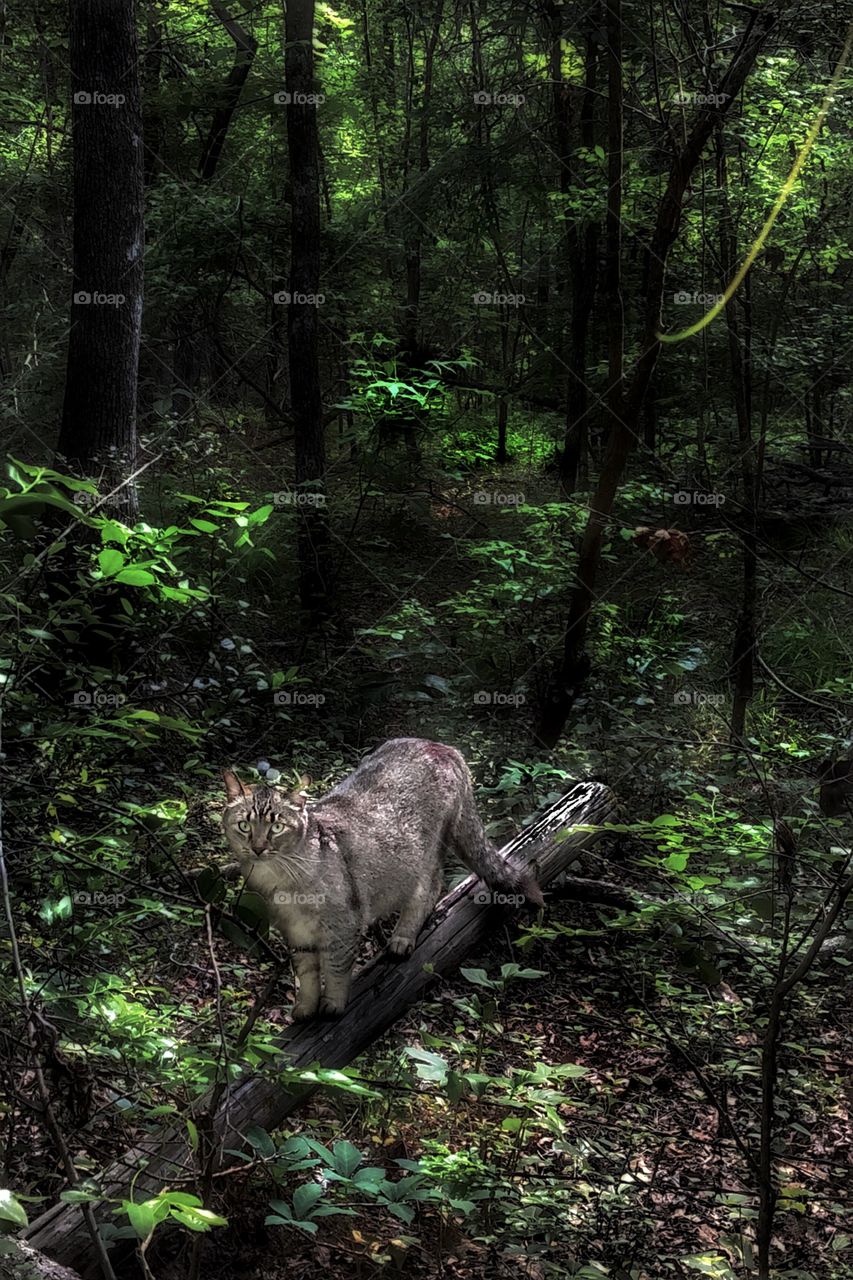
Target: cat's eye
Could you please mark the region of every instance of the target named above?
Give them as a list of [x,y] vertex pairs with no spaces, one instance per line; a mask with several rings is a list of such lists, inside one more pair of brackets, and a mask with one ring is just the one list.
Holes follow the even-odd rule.
[[237,824],[237,829],[242,833],[248,833],[250,830],[250,821],[243,819],[245,820],[240,820]]
[[281,834],[285,828],[285,822],[278,820],[272,823],[271,828],[271,833],[274,835]]

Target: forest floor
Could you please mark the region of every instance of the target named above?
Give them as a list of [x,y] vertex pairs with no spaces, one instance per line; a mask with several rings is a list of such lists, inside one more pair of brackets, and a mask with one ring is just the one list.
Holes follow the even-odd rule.
[[[144,671],[147,705],[203,729],[203,751],[176,737],[116,762],[124,795],[149,805],[146,831],[133,834],[122,869],[139,869],[153,888],[120,937],[86,924],[67,939],[71,975],[51,1009],[63,1016],[74,991],[92,1039],[81,1052],[94,1072],[96,1117],[72,1134],[81,1168],[98,1169],[152,1125],[157,1106],[184,1105],[201,1086],[216,1033],[209,953],[195,914],[168,913],[157,901],[156,879],[180,889],[173,872],[223,861],[213,767],[270,761],[286,779],[310,770],[318,796],[382,738],[410,734],[453,742],[468,758],[490,835],[500,844],[581,778],[605,781],[618,795],[624,827],[590,854],[589,872],[695,904],[737,941],[721,947],[686,912],[625,914],[557,901],[545,917],[546,936],[508,923],[468,960],[467,973],[440,984],[355,1064],[353,1077],[377,1089],[379,1100],[329,1090],[314,1096],[273,1139],[306,1138],[356,1147],[364,1173],[381,1168],[392,1183],[413,1163],[431,1199],[412,1200],[402,1218],[354,1178],[345,1187],[321,1174],[316,1162],[275,1172],[263,1160],[216,1183],[210,1207],[230,1221],[202,1241],[202,1280],[358,1275],[576,1277],[645,1280],[702,1275],[728,1280],[753,1272],[761,1042],[779,924],[772,869],[772,814],[789,816],[801,843],[799,922],[807,929],[839,857],[843,830],[817,818],[815,764],[830,748],[839,728],[829,713],[851,693],[840,597],[821,584],[838,561],[832,585],[850,590],[847,528],[785,530],[784,560],[765,547],[760,668],[746,758],[728,742],[726,667],[738,602],[737,541],[719,510],[674,511],[657,483],[626,483],[621,525],[611,531],[592,641],[596,668],[561,744],[546,756],[532,741],[534,707],[559,646],[572,544],[585,509],[556,502],[554,479],[535,461],[494,472],[407,480],[408,489],[360,498],[358,476],[337,475],[343,511],[336,528],[359,528],[358,551],[346,564],[344,619],[323,646],[292,626],[292,577],[284,573],[293,525],[273,514],[266,543],[273,557],[234,557],[228,591],[195,634],[153,648]],[[816,969],[799,990],[784,1022],[773,1148],[782,1187],[775,1234],[780,1280],[853,1277],[851,1096],[853,1029],[851,959],[840,952]],[[225,939],[217,947],[232,1032],[267,978],[268,965]],[[270,1206],[312,1183],[342,1212],[302,1228],[265,1224]],[[691,553],[678,563],[664,563],[637,548],[635,527],[686,529]],[[51,1196],[55,1181],[33,1119],[19,1127],[34,1192]],[[156,1280],[184,1280],[190,1245],[155,1238],[147,1257]],[[286,982],[256,1028],[271,1037],[288,1021],[291,992]],[[188,805],[185,819],[157,806],[181,796]],[[113,827],[99,857],[114,858],[121,832]],[[540,977],[501,976],[513,961]],[[116,1086],[134,1102],[120,1110],[109,1101]],[[93,840],[80,815],[60,817]],[[257,475],[229,492],[264,489]],[[275,700],[276,686],[306,697]],[[95,1003],[91,977],[105,980]],[[524,496],[502,506],[495,494]]]
[[[732,1142],[729,1123],[752,1149],[757,1137],[759,1056],[766,982],[736,956],[713,953],[713,984],[705,984],[694,938],[676,945],[659,931],[602,930],[602,912],[563,903],[553,908],[557,937],[515,950],[510,927],[469,963],[492,973],[512,959],[544,972],[544,978],[504,989],[483,1045],[464,979],[445,983],[358,1062],[363,1080],[382,1079],[387,1103],[379,1110],[319,1099],[287,1131],[353,1141],[372,1167],[432,1152],[446,1179],[465,1152],[459,1194],[477,1187],[491,1205],[476,1225],[424,1211],[410,1229],[378,1208],[362,1208],[356,1227],[347,1217],[328,1218],[319,1237],[264,1226],[265,1196],[251,1176],[230,1184],[219,1205],[233,1224],[214,1246],[223,1276],[308,1277],[318,1273],[370,1275],[378,1269],[415,1276],[607,1276],[622,1280],[705,1274],[724,1280],[754,1266],[755,1177]],[[488,591],[476,599],[475,641],[436,619],[442,601],[470,589],[471,561],[459,553],[465,539],[480,538],[485,579],[497,560],[525,581],[512,555],[524,517],[471,502],[470,483],[425,504],[378,500],[364,512],[379,559],[348,581],[352,632],[365,637],[347,658],[350,682],[364,669],[385,696],[362,707],[365,737],[415,733],[462,744],[477,776],[491,772],[492,785],[479,792],[495,838],[504,837],[578,777],[596,777],[614,787],[627,814],[650,819],[679,807],[698,789],[712,798],[720,786],[744,818],[767,806],[763,780],[737,768],[720,727],[720,688],[725,655],[706,642],[737,603],[721,597],[717,568],[726,551],[726,523],[702,512],[655,520],[655,501],[640,487],[627,521],[692,529],[688,566],[657,565],[617,540],[608,579],[621,630],[597,629],[601,666],[591,689],[576,709],[569,737],[544,766],[523,744],[529,709],[497,706],[477,723],[469,705],[418,682],[434,671],[453,679],[536,683],[539,675],[506,666],[508,652],[542,667],[541,640],[561,599],[538,598],[508,614],[498,590],[490,628]],[[849,960],[839,957],[811,981],[786,1027],[777,1152],[785,1185],[775,1235],[786,1278],[853,1275],[845,1218],[851,1205],[853,1022]],[[560,1096],[551,1120],[531,1116],[520,1136],[501,1129],[502,1109],[469,1094],[453,1105],[429,1082],[394,1089],[406,1045],[448,1046],[462,1070],[476,1061],[496,1077],[516,1068],[575,1064],[586,1073]],[[774,629],[762,650],[789,683],[801,672],[802,594],[796,572],[775,578]],[[769,680],[760,689],[757,717],[772,744],[802,730],[803,710]],[[813,782],[792,755],[773,780],[785,812],[813,802]],[[612,865],[596,872],[644,886],[656,873],[627,841],[609,842]],[[501,471],[501,491],[522,493],[533,507],[547,500],[540,476]],[[542,530],[531,540],[545,576],[553,571]],[[832,648],[832,627],[823,620],[810,642]],[[323,731],[323,715],[312,720],[313,752]],[[675,695],[686,681],[692,689],[688,708]],[[390,549],[406,550],[403,578]],[[275,1262],[278,1239],[286,1249],[286,1264]],[[479,518],[475,531],[457,502]],[[388,586],[399,607],[388,613]],[[375,680],[384,657],[386,684]]]

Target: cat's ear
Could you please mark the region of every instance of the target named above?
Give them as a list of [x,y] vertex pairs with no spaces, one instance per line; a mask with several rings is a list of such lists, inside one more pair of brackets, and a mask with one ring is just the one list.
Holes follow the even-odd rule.
[[249,798],[251,794],[250,790],[239,779],[233,771],[222,769],[222,775],[225,786],[227,799],[230,802],[241,799]]

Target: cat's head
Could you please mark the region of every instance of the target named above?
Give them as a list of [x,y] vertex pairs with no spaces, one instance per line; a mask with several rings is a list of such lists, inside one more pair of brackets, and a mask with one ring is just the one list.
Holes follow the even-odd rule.
[[227,840],[233,852],[239,856],[263,860],[285,855],[298,845],[307,830],[306,798],[303,788],[311,781],[306,778],[301,779],[298,788],[291,792],[263,784],[254,786],[241,782],[233,772],[227,770],[222,772],[226,791],[226,804],[223,817],[223,825]]

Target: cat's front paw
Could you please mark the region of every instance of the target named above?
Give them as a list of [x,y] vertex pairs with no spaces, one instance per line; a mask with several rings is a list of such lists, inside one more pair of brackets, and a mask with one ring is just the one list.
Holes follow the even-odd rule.
[[321,1016],[337,1018],[343,1014],[345,1007],[344,1003],[330,999],[324,996],[320,1003],[319,1011]]
[[402,959],[411,955],[414,949],[415,944],[415,940],[402,935],[398,936],[391,936],[386,949],[393,958]]
[[316,1016],[318,1012],[318,1004],[297,999],[294,1004],[291,1011],[291,1016],[294,1021],[307,1021]]

